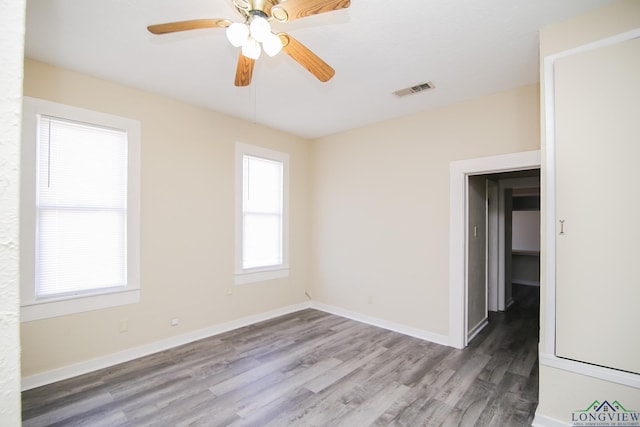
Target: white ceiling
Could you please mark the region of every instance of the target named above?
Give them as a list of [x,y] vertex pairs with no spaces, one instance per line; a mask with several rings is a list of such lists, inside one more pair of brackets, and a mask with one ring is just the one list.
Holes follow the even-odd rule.
[[[350,8],[314,16],[283,24],[273,23],[274,30],[289,32],[333,67],[337,75],[327,83],[322,83],[283,52],[272,58],[263,55],[257,62],[251,87],[237,88],[233,83],[239,50],[228,43],[222,28],[197,30],[158,36],[147,32],[146,25],[200,18],[224,18],[241,21],[230,0],[28,0],[27,8],[26,56],[34,59],[164,95],[263,124],[308,138],[315,138],[538,81],[538,29],[605,4],[612,0],[352,0]],[[437,88],[399,99],[391,92],[431,80]]]

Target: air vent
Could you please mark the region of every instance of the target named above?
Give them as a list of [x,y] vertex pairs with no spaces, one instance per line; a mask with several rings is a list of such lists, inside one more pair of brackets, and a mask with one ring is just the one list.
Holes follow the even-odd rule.
[[435,86],[431,81],[423,83],[414,86],[403,89],[393,92],[396,96],[401,97],[431,89],[435,88]]

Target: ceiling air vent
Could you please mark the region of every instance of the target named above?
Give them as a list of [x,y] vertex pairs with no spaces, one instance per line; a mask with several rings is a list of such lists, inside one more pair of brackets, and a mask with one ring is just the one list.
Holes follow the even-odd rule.
[[393,92],[396,96],[401,97],[431,89],[435,88],[435,86],[431,81],[423,83],[410,87],[406,88]]

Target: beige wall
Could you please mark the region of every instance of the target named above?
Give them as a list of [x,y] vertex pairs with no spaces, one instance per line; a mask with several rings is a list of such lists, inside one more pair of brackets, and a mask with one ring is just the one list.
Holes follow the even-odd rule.
[[449,315],[449,165],[450,161],[539,149],[539,98],[537,85],[532,85],[327,137],[314,142],[315,173],[314,180],[313,264],[314,268],[313,298],[323,303],[437,334],[447,335]]
[[[141,227],[142,302],[137,304],[22,324],[23,376],[30,376],[254,314],[306,301],[304,292],[308,289],[315,300],[437,334],[448,335],[449,161],[537,149],[539,145],[538,86],[532,85],[311,142],[228,116],[27,59],[25,63],[25,95],[137,119],[142,126]],[[288,152],[291,157],[291,277],[287,279],[241,286],[233,286],[233,153],[235,140]],[[129,332],[119,333],[120,320],[128,320]],[[180,317],[179,327],[169,327],[170,318]]]
[[19,276],[19,162],[20,140],[21,95],[23,76],[23,67],[22,60],[24,41],[25,0],[0,0],[0,26],[2,33],[0,41],[0,121],[0,319],[0,422],[3,426],[14,427],[20,426],[21,414],[20,387],[19,288],[18,284]]
[[[625,386],[562,370],[540,365],[540,398],[536,416],[542,416],[568,423],[571,419],[571,412],[583,408],[595,399],[617,399],[622,403],[627,402],[634,410],[640,401],[640,390]],[[541,64],[544,57],[556,53],[636,28],[640,28],[640,3],[636,0],[623,0],[598,10],[542,30],[540,37],[540,50]],[[541,252],[541,301],[545,302],[546,292],[546,240],[543,232]],[[546,219],[544,202],[547,188],[544,172],[541,181],[541,229],[546,230]],[[546,308],[543,303],[541,310],[541,344],[541,351],[545,351],[545,318]],[[544,120],[544,77],[541,82],[543,130],[545,125]],[[546,147],[543,131],[542,150],[544,160]],[[600,173],[606,173],[606,168],[616,166],[603,164]],[[543,171],[546,166],[543,162]]]
[[[310,276],[310,228],[311,146],[309,141],[208,110],[37,62],[26,60],[24,95],[36,97],[140,120],[142,129],[141,170],[141,303],[22,324],[23,377],[99,357],[181,334],[306,301],[305,293]],[[234,287],[234,144],[236,140],[290,153],[290,185],[291,269],[289,278]],[[118,323],[127,319],[129,332],[120,333]],[[170,327],[171,318],[180,318],[180,326]]]

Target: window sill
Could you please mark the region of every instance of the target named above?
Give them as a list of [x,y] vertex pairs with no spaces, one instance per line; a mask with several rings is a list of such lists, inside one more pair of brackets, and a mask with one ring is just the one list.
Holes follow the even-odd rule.
[[93,295],[47,301],[38,301],[26,304],[21,307],[21,322],[26,322],[90,311],[106,308],[136,303],[140,302],[140,289],[132,289],[128,290],[105,294]]
[[289,276],[289,267],[280,267],[272,269],[255,270],[251,271],[251,270],[241,272],[235,274],[235,284],[240,285],[263,281],[266,281],[275,279],[284,278]]

